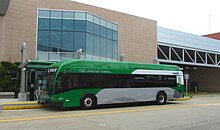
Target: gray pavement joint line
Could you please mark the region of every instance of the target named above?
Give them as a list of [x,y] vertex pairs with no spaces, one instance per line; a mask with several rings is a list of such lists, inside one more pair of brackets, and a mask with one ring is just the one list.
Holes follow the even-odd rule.
[[116,110],[117,111],[112,110],[114,111],[97,112],[90,112],[75,114],[56,115],[52,116],[33,117],[31,118],[32,117],[21,118],[5,119],[0,119],[0,123],[7,122],[25,121],[36,120],[49,119],[56,118],[73,117],[87,116],[98,115],[112,114],[123,113],[134,112],[138,112],[151,110],[155,110],[172,109],[182,108],[195,107],[203,107],[211,105],[212,104],[196,104],[192,105],[176,106],[175,106],[155,107],[138,109]]

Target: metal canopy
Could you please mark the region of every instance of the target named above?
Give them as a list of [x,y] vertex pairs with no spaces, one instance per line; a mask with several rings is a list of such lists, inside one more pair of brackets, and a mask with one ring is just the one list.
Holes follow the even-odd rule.
[[159,27],[157,29],[157,52],[158,60],[159,62],[170,63],[188,65],[200,66],[213,67],[220,68],[220,40],[213,39],[205,37],[195,35],[165,28]]
[[45,69],[50,65],[56,62],[39,61],[37,60],[29,60],[23,64],[20,64],[19,67],[22,68],[22,67],[28,69],[42,70]]
[[170,46],[166,45],[168,46],[158,44],[157,48],[158,50],[158,58],[159,62],[174,63],[178,64],[193,65],[200,66],[215,67],[219,67],[220,69],[220,54],[216,53],[213,53],[205,51],[199,50],[195,50],[188,48],[181,48]]

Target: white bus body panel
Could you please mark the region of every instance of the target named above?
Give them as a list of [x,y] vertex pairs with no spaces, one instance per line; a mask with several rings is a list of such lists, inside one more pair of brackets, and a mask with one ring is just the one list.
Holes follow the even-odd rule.
[[105,104],[122,103],[136,102],[151,101],[156,101],[156,96],[157,94],[160,90],[165,91],[166,95],[167,93],[167,100],[172,100],[174,97],[174,90],[168,87],[161,87],[157,88],[153,87],[155,88],[126,88],[108,89],[104,89],[97,93],[96,98],[97,96],[97,104]]

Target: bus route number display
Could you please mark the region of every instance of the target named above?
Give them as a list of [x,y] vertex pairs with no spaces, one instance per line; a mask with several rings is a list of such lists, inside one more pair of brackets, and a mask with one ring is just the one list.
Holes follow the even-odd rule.
[[57,68],[50,68],[52,69],[48,69],[48,73],[53,73],[57,71]]

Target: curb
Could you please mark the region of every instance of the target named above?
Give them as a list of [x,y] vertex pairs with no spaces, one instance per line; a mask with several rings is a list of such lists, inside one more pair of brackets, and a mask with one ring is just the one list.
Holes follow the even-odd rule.
[[26,109],[33,109],[42,108],[45,106],[40,104],[39,104],[36,102],[2,102],[0,106],[0,110],[11,110]]
[[182,101],[191,100],[191,98],[189,97],[185,97],[183,98],[179,98],[175,101]]
[[21,101],[19,102],[3,102],[0,104],[5,105],[30,105],[39,104],[37,102],[33,101],[25,101],[27,102],[23,101],[24,102]]

